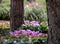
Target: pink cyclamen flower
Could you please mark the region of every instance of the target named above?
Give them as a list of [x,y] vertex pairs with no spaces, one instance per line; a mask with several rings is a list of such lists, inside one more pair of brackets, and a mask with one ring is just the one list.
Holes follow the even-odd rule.
[[8,33],[11,35],[13,35],[13,32],[11,31]]
[[43,33],[39,33],[38,36],[43,36],[44,34]]
[[35,21],[31,21],[30,24],[30,25],[35,27],[38,26],[39,26],[39,22]]
[[30,21],[29,20],[25,20],[24,23],[25,24],[30,24]]

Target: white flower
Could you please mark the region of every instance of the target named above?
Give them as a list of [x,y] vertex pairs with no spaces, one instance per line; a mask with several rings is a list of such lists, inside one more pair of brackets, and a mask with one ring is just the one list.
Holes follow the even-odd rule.
[[13,42],[16,43],[16,41]]

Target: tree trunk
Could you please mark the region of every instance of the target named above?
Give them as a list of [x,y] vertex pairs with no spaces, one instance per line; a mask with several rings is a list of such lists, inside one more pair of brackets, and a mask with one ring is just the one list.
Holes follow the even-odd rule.
[[47,8],[48,16],[48,25],[49,23],[48,27],[49,25],[48,36],[48,44],[60,44],[60,0],[46,0],[47,4]]
[[0,0],[0,3],[2,3],[2,0]]
[[24,5],[23,1],[25,0],[11,0],[11,6],[10,19],[10,24],[12,29],[14,30],[15,28],[15,30],[20,26],[23,24],[23,20],[24,16],[23,13],[24,15]]

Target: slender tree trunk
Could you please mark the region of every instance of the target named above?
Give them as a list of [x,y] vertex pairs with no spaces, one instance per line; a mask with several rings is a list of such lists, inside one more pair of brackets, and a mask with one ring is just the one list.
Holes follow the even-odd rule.
[[11,7],[10,20],[11,28],[16,30],[17,28],[23,24],[23,20],[24,16],[23,13],[24,15],[24,5],[23,1],[25,0],[11,0]]
[[0,0],[0,3],[2,3],[2,0]]
[[48,35],[48,44],[60,44],[60,0],[46,0],[47,4],[48,19],[49,26]]

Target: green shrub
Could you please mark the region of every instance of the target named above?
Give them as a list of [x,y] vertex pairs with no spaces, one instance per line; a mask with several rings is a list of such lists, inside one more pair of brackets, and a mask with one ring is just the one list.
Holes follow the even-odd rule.
[[35,20],[35,23],[32,22],[32,26],[30,22],[32,21],[29,22],[30,23],[22,24],[23,25],[18,28],[21,29],[25,29],[23,30],[29,29],[33,31],[37,31],[45,33],[49,32],[48,31],[48,26],[46,22],[39,23],[37,24]]
[[47,16],[45,8],[42,8],[38,6],[34,6],[36,7],[28,8],[30,7],[26,8],[25,9],[25,19],[28,20],[33,20],[42,22],[43,21],[47,21]]
[[[4,7],[6,6],[0,5],[0,20],[9,20],[10,19],[9,14],[9,9],[7,8]],[[7,6],[8,6],[8,5],[7,4]]]
[[40,25],[41,29],[40,27],[41,31],[42,32],[47,33],[48,31],[48,26],[46,22],[42,22]]

